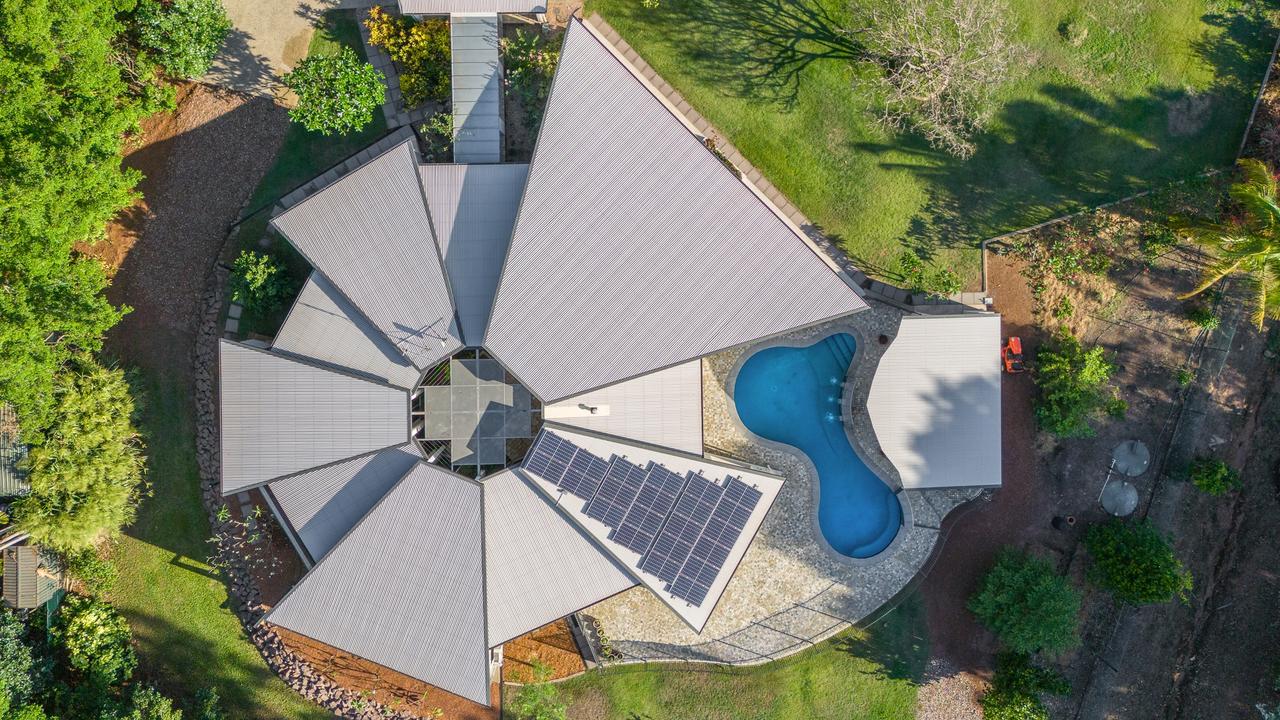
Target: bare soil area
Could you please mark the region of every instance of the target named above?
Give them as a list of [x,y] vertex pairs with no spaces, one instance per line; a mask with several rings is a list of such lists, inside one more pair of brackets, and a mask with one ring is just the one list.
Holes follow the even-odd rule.
[[565,678],[585,671],[586,666],[578,650],[567,622],[562,619],[537,629],[504,644],[503,649],[504,664],[503,669],[504,680],[520,683],[535,681],[534,665],[541,662],[550,672],[548,680]]

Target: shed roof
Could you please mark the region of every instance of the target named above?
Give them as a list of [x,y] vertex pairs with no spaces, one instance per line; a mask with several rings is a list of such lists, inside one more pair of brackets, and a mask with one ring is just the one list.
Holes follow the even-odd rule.
[[411,15],[439,15],[461,13],[544,13],[548,4],[543,0],[398,0],[401,13]]
[[434,229],[452,286],[463,337],[468,345],[482,345],[502,265],[510,239],[520,198],[528,172],[528,164],[423,164],[418,168]]
[[271,220],[295,248],[368,318],[419,370],[424,370],[461,347],[460,333],[456,325],[450,290],[438,249],[434,241],[418,178],[416,140],[411,137],[371,159]]
[[582,531],[551,505],[547,498],[511,469],[483,479],[485,516],[486,598],[490,644],[495,646],[638,584],[636,580]]
[[544,417],[565,424],[696,454],[703,453],[702,360],[688,362],[567,399],[543,408]]
[[286,319],[273,341],[274,349],[310,358],[323,363],[361,373],[379,381],[405,388],[413,388],[421,374],[395,347],[386,336],[379,332],[320,272],[312,272],[292,306]]
[[878,364],[866,405],[879,444],[902,477],[904,489],[998,486],[1001,482],[1001,373],[999,359],[1002,320],[997,314],[973,314],[903,317],[898,333]]
[[404,476],[421,457],[415,442],[296,474],[269,484],[271,494],[313,561],[320,559]]
[[[647,86],[588,27],[574,19],[567,31],[486,337],[486,346],[527,386],[546,401],[553,402],[756,339],[866,308],[858,293],[819,256],[816,249],[711,153]],[[530,328],[536,328],[536,342],[530,342]]]
[[19,441],[19,430],[16,414],[11,406],[0,402],[0,497],[12,496],[24,493],[29,489],[25,472],[20,468],[20,464],[27,454],[27,446]]
[[220,397],[222,493],[228,494],[295,473],[410,441],[407,391],[351,376],[286,356],[224,340],[220,344]]
[[18,545],[4,549],[4,583],[3,594],[5,603],[10,607],[17,609],[31,609],[41,604],[39,597],[39,588],[40,584],[38,576],[39,556],[37,548],[29,545]]
[[478,484],[431,465],[418,462],[318,564],[269,612],[266,620],[482,704],[490,703],[489,662],[485,631],[482,490]]

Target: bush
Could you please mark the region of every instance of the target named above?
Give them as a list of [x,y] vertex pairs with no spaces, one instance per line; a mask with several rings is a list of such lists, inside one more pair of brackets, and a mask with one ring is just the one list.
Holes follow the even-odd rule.
[[538,34],[517,30],[515,38],[504,38],[499,42],[505,75],[504,82],[508,95],[517,98],[523,111],[523,124],[530,133],[536,133],[540,126],[552,79],[560,57],[559,40],[547,40]]
[[1193,383],[1195,379],[1195,373],[1189,369],[1185,368],[1180,368],[1176,371],[1175,378],[1178,385],[1185,388]]
[[984,695],[981,701],[985,720],[1048,720],[1049,715],[1039,696],[1046,693],[1062,695],[1069,691],[1069,685],[1059,673],[1032,665],[1027,655],[1018,653],[1002,653],[998,658],[991,689]]
[[1187,318],[1191,320],[1198,327],[1204,330],[1211,331],[1216,330],[1220,325],[1221,319],[1211,308],[1198,304],[1188,308],[1186,314]]
[[457,136],[453,124],[453,114],[445,112],[441,112],[433,115],[420,125],[420,134],[426,147],[425,157],[431,162],[447,162],[451,159],[452,146]]
[[230,279],[231,299],[243,305],[247,310],[259,312],[269,312],[279,307],[287,294],[287,289],[282,266],[271,256],[251,251],[243,251],[234,262]]
[[924,262],[916,252],[909,250],[903,252],[899,258],[899,264],[902,269],[904,279],[912,293],[929,295],[942,298],[948,297],[962,291],[963,285],[954,272],[947,268],[928,269]]
[[304,59],[290,72],[284,76],[284,84],[298,96],[298,105],[289,111],[290,118],[309,130],[327,135],[348,133],[361,130],[373,120],[373,113],[385,100],[384,76],[371,65],[363,61],[349,48],[344,48],[335,55],[310,56]]
[[157,53],[157,60],[171,76],[193,79],[206,74],[232,25],[220,0],[176,0],[166,3],[155,0],[142,0],[134,17],[139,45]]
[[1149,261],[1153,260],[1173,249],[1177,243],[1177,235],[1168,225],[1161,223],[1149,223],[1144,225],[1140,239],[1140,249],[1143,257]]
[[190,715],[190,720],[226,720],[226,715],[221,709],[219,696],[214,688],[203,688],[196,693]]
[[[34,665],[32,651],[23,641],[26,630],[24,623],[14,613],[7,610],[0,610],[0,702],[6,709],[19,707],[31,696],[33,689],[33,674]],[[1,710],[0,717],[8,717]]]
[[1064,295],[1060,299],[1053,311],[1053,317],[1058,320],[1066,320],[1071,318],[1074,313],[1074,305],[1068,296]]
[[52,629],[53,638],[63,648],[68,666],[81,673],[91,684],[102,687],[116,685],[128,679],[137,665],[137,659],[130,642],[131,635],[128,623],[112,606],[102,601],[86,597],[70,595],[62,604],[59,615]]
[[1062,327],[1037,355],[1034,378],[1038,391],[1035,407],[1036,417],[1042,428],[1058,437],[1088,437],[1094,433],[1089,419],[1102,407],[1114,412],[1114,393],[1107,390],[1113,368],[1103,355],[1103,349],[1097,346],[1087,349],[1066,329]]
[[388,14],[379,5],[371,7],[364,26],[369,29],[370,45],[383,48],[398,67],[400,88],[406,107],[413,107],[429,101],[443,103],[451,97],[451,43],[449,23],[442,19],[425,19],[421,20]]
[[1207,457],[1201,457],[1194,460],[1189,469],[1189,478],[1194,485],[1205,493],[1216,496],[1241,487],[1242,481],[1239,473],[1229,466],[1222,459]]
[[113,589],[119,577],[118,569],[112,562],[102,557],[95,548],[84,548],[68,553],[64,558],[67,574],[80,582],[86,594],[95,597],[103,597]]
[[1192,576],[1175,556],[1169,542],[1147,521],[1131,523],[1117,519],[1090,528],[1085,537],[1085,545],[1092,559],[1088,572],[1089,581],[1108,591],[1119,601],[1134,605],[1167,602],[1176,598],[1185,600],[1192,587]]
[[968,606],[985,626],[992,630],[1006,646],[1016,651],[1027,653],[1042,651],[1058,653],[1078,645],[1077,625],[1081,599],[1079,594],[1047,561],[1008,548],[999,557],[995,565],[986,575],[979,590],[970,600]]
[[512,702],[513,717],[517,720],[565,720],[567,707],[560,697],[559,689],[547,681],[550,676],[550,669],[535,658],[532,663],[533,681],[522,686]]
[[183,714],[181,710],[173,707],[172,701],[154,689],[146,686],[136,686],[132,692],[130,702],[131,707],[129,713],[120,720],[182,720]]

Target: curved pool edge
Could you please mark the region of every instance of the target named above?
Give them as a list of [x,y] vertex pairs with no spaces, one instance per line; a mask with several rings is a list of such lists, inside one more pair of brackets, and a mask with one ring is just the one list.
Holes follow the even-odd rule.
[[[808,523],[817,545],[832,560],[851,567],[863,567],[879,564],[891,558],[909,538],[910,530],[915,527],[914,509],[897,470],[881,452],[865,408],[865,401],[880,358],[892,340],[882,346],[876,343],[855,323],[845,320],[837,320],[822,326],[820,333],[807,337],[782,336],[751,345],[742,352],[734,363],[725,381],[725,391],[729,399],[729,418],[737,430],[752,441],[772,450],[785,453],[798,459],[815,481],[810,483],[811,505]],[[820,483],[816,467],[807,455],[796,447],[760,436],[747,428],[738,414],[735,397],[736,384],[740,371],[749,359],[759,352],[774,347],[804,348],[840,332],[847,332],[855,338],[855,352],[847,372],[841,400],[841,412],[848,420],[842,423],[846,438],[857,456],[892,492],[902,510],[902,524],[892,541],[878,553],[865,558],[851,557],[836,550],[827,540],[819,524]],[[860,408],[853,403],[859,396],[863,402]],[[864,427],[874,448],[864,447],[869,438]],[[864,421],[861,427],[851,428],[860,421]]]

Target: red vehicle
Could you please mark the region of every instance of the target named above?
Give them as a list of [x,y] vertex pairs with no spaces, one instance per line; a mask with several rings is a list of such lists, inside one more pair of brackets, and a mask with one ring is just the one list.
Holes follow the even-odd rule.
[[1023,354],[1021,341],[1019,337],[1010,337],[1006,341],[1001,350],[1002,361],[1005,373],[1021,373],[1026,371]]

